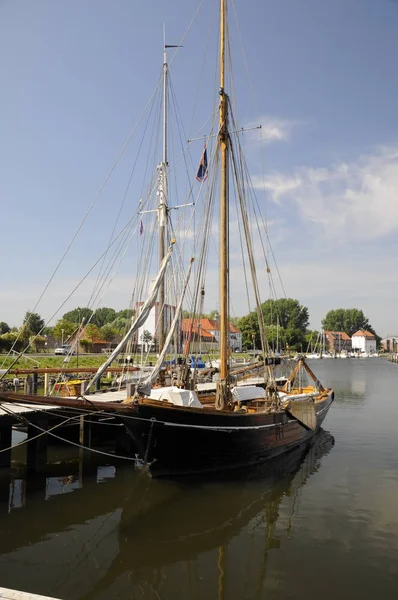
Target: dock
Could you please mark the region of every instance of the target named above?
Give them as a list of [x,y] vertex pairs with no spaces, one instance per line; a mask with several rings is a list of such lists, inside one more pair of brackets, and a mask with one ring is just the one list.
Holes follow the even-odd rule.
[[58,600],[58,599],[46,596],[39,595],[6,588],[0,587],[0,600]]
[[[28,473],[42,473],[47,465],[47,450],[49,442],[54,435],[68,442],[72,440],[80,446],[94,449],[97,442],[107,441],[114,445],[117,453],[129,457],[131,443],[130,438],[126,435],[124,425],[116,421],[112,416],[104,415],[99,410],[97,413],[79,414],[70,411],[66,408],[47,404],[32,404],[24,402],[21,397],[21,402],[0,402],[0,468],[7,468],[11,466],[11,461],[13,448],[12,437],[13,428],[18,425],[26,428],[27,437],[24,443],[27,449],[26,456],[26,468]],[[94,398],[99,403],[119,402],[126,398],[126,389],[118,391],[107,391],[90,394],[90,398]]]

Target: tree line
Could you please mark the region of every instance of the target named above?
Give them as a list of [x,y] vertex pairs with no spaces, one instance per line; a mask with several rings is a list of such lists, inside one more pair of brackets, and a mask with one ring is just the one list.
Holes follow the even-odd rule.
[[[263,317],[267,330],[267,338],[272,348],[286,348],[298,351],[306,351],[310,341],[316,339],[319,332],[309,330],[309,313],[308,308],[300,304],[299,300],[288,298],[273,300],[268,300],[261,305]],[[364,329],[374,334],[379,344],[381,338],[376,333],[369,320],[360,309],[341,309],[330,310],[322,321],[322,330],[327,331],[335,331],[344,332],[351,337],[357,330]],[[246,350],[254,345],[258,348],[261,342],[257,315],[254,311],[234,321],[242,334],[242,345]]]
[[89,344],[94,340],[101,341],[111,341],[118,335],[122,334],[131,321],[134,311],[130,309],[117,310],[107,307],[102,307],[94,311],[86,307],[77,307],[62,316],[53,327],[47,327],[43,318],[37,313],[27,311],[20,327],[11,327],[4,321],[0,322],[0,351],[9,351],[12,347],[17,351],[23,351],[28,345],[30,350],[37,351],[44,349],[47,336],[52,335],[57,342],[66,341],[80,326],[84,326],[85,341]]
[[[18,352],[29,344],[31,350],[37,351],[43,348],[46,340],[46,335],[51,335],[59,342],[64,341],[77,330],[79,326],[84,325],[84,338],[80,341],[89,345],[93,340],[112,342],[117,335],[123,334],[135,313],[130,308],[117,311],[109,307],[102,307],[94,311],[85,307],[77,307],[63,315],[53,327],[46,327],[43,319],[38,313],[26,312],[21,328],[11,327],[6,322],[0,322],[0,351],[8,351],[13,345]],[[296,299],[284,298],[275,300],[267,300],[260,306],[267,331],[267,338],[272,348],[306,351],[309,341],[319,333],[309,330],[309,310]],[[339,331],[347,333],[351,337],[357,330],[366,329],[380,339],[361,309],[344,309],[340,308],[328,312],[322,322],[323,330]],[[230,319],[242,333],[242,346],[244,350],[261,347],[261,341],[257,313],[254,311],[242,317]],[[215,310],[203,316],[216,320],[219,313]],[[184,312],[183,317],[191,316],[189,312]]]

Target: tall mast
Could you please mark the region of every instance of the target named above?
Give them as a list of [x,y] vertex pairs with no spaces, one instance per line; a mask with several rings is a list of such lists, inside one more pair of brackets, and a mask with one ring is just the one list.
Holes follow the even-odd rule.
[[226,0],[220,0],[220,90],[219,119],[219,142],[221,150],[221,190],[220,213],[220,384],[218,388],[216,406],[221,409],[226,407],[227,401],[228,355],[228,331],[229,327],[228,320],[229,264],[229,201],[228,178],[228,131],[227,127],[228,107],[228,97],[224,91],[225,79],[225,49],[226,27]]
[[[158,188],[159,200],[159,259],[161,264],[165,255],[165,244],[167,217],[168,208],[167,207],[167,168],[168,164],[167,157],[167,97],[168,69],[166,45],[164,39],[163,80],[163,146],[162,163],[158,166],[159,176],[159,184]],[[161,318],[159,332],[159,352],[163,349],[165,338],[165,285],[163,280],[159,290],[158,302],[159,310],[159,315]]]

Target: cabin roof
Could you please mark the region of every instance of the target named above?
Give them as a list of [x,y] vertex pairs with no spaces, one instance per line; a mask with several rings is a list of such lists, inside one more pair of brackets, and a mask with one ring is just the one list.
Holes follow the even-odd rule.
[[366,337],[370,339],[375,339],[375,335],[370,332],[362,329],[363,330],[359,330],[355,333],[354,333],[352,337]]

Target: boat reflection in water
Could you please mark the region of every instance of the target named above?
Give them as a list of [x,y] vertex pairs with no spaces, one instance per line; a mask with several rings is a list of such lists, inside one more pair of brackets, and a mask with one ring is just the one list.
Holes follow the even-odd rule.
[[[212,481],[185,480],[171,481],[152,480],[123,466],[99,468],[96,476],[79,473],[67,476],[66,471],[73,469],[69,462],[64,474],[43,478],[44,489],[35,479],[36,491],[31,488],[29,482],[15,479],[8,498],[8,515],[3,511],[0,541],[0,575],[3,585],[59,597],[92,599],[103,597],[131,598],[186,597],[195,591],[203,597],[212,597],[224,586],[233,587],[239,583],[247,569],[256,572],[255,580],[248,580],[245,590],[264,581],[267,571],[267,552],[280,546],[276,528],[284,498],[289,497],[291,506],[288,519],[288,528],[294,528],[296,497],[311,475],[319,469],[322,459],[334,446],[334,437],[321,429],[308,444],[249,472],[237,480],[236,475]],[[253,555],[253,535],[259,547]],[[24,572],[23,587],[20,580],[21,568]],[[6,495],[3,481],[3,509]],[[240,535],[247,530],[251,535]]]

